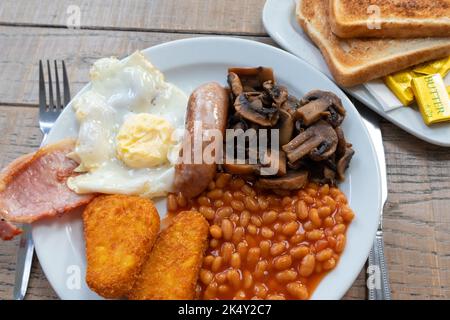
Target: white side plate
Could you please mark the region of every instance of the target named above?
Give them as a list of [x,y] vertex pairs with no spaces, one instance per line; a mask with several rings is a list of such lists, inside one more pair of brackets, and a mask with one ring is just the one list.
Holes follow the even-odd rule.
[[[263,12],[263,22],[267,32],[280,46],[292,53],[303,59],[324,73],[331,79],[333,79],[320,51],[311,41],[298,24],[295,15],[295,10],[296,0],[267,0]],[[346,91],[384,118],[413,135],[421,139],[430,143],[447,147],[450,146],[450,124],[446,123],[438,124],[428,127],[423,121],[421,114],[413,109],[407,107],[385,112],[373,96],[362,85],[346,90]]]
[[[348,98],[332,81],[305,62],[282,50],[256,42],[234,38],[216,37],[204,37],[175,41],[156,46],[142,51],[166,76],[167,81],[172,82],[188,93],[200,84],[211,81],[217,81],[225,85],[228,66],[269,66],[274,69],[278,82],[287,86],[290,92],[298,97],[315,88],[335,92],[342,100],[347,112],[343,127],[347,138],[353,145],[356,152],[347,174],[347,180],[339,186],[347,196],[356,216],[348,231],[347,246],[336,269],[326,276],[314,293],[313,299],[340,299],[352,284],[363,267],[369,252],[376,231],[381,204],[380,173],[374,147],[360,116]],[[58,295],[63,299],[83,299],[100,298],[86,286],[85,277],[86,264],[82,223],[79,211],[65,214],[62,218],[45,220],[33,225],[33,236],[38,257],[46,275]],[[49,143],[71,136],[76,136],[78,127],[70,104],[58,120],[48,138]],[[156,202],[161,217],[166,215],[165,200],[161,200]]]

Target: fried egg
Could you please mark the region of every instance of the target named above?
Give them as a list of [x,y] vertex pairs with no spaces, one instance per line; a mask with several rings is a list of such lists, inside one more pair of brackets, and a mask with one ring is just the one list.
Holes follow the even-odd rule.
[[164,195],[171,191],[175,172],[174,167],[181,147],[188,96],[175,86],[165,81],[163,74],[150,63],[141,52],[136,52],[122,62],[115,58],[104,58],[96,61],[90,71],[91,86],[74,100],[72,105],[79,125],[79,132],[75,150],[70,156],[80,164],[76,170],[80,175],[69,178],[67,183],[70,189],[78,193],[100,193],[138,195],[151,198]]

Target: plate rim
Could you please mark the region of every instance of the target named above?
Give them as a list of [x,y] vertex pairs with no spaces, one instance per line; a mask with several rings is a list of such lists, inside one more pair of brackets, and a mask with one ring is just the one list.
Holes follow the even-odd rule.
[[[262,50],[270,50],[279,55],[289,57],[298,63],[302,64],[306,69],[310,68],[314,72],[321,78],[335,88],[335,92],[344,100],[347,105],[351,107],[356,114],[361,127],[362,127],[369,142],[369,147],[372,153],[375,157],[373,159],[376,171],[375,174],[377,178],[376,190],[377,194],[376,202],[377,206],[376,210],[378,213],[381,209],[381,174],[378,160],[376,156],[376,150],[366,127],[362,121],[362,119],[352,102],[339,87],[321,72],[300,58],[284,50],[260,42],[236,37],[224,36],[207,36],[203,37],[197,37],[180,39],[163,43],[144,49],[140,50],[143,54],[147,56],[151,55],[153,51],[162,50],[168,47],[184,45],[190,45],[194,46],[200,43],[213,41],[226,42],[230,42],[230,44],[243,44],[258,47]],[[352,281],[336,290],[336,294],[330,299],[340,299],[351,286],[359,274],[359,270],[363,268],[366,260],[364,259],[357,264],[358,268],[358,272],[355,272],[352,276]],[[41,264],[43,271],[52,287],[60,298],[65,295],[60,293],[48,274],[49,269],[45,266],[47,263],[42,263],[41,244],[39,240],[35,243],[36,252]],[[90,81],[75,95],[64,112],[68,111],[74,99],[83,92],[90,86]],[[371,247],[372,240],[364,252],[365,258],[367,258]],[[371,239],[375,239],[377,225],[374,225]],[[35,240],[35,227],[32,228],[33,238]],[[48,142],[52,141],[52,132],[50,132]],[[123,58],[127,59],[129,55]]]

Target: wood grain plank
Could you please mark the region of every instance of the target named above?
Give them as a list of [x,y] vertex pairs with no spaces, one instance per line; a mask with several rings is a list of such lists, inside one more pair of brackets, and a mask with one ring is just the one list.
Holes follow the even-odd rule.
[[[0,104],[19,105],[37,104],[38,98],[38,61],[48,59],[65,60],[68,70],[72,94],[78,91],[88,82],[88,71],[93,62],[102,57],[113,56],[124,57],[140,49],[144,49],[165,42],[185,38],[200,36],[195,34],[175,34],[148,32],[121,32],[98,30],[77,30],[42,28],[10,27],[0,27],[0,46],[2,50],[0,62]],[[241,37],[247,39],[257,40],[270,44],[275,44],[267,37]]]
[[32,1],[26,0],[2,0],[0,6],[0,24],[9,25],[44,26],[66,27],[70,23],[73,10],[71,6],[79,7],[81,28],[96,29],[163,31],[191,33],[209,33],[252,35],[266,35],[261,20],[261,13],[265,0],[229,0],[225,1],[209,0],[137,0],[133,1],[125,0],[104,0],[100,1],[80,0],[61,0],[57,1],[49,0]]

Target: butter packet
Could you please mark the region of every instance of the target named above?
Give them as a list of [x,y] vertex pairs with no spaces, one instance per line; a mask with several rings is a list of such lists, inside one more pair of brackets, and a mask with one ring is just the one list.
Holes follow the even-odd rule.
[[440,122],[450,121],[450,100],[448,92],[449,88],[445,86],[442,76],[438,73],[433,75],[428,75],[414,78],[412,81],[412,87],[419,109],[426,124],[429,125]]
[[450,55],[449,57],[429,62],[423,63],[412,68],[389,75],[384,78],[384,82],[400,101],[405,106],[410,105],[415,99],[412,87],[412,80],[418,77],[422,77],[426,75],[440,74],[443,79],[450,71]]

